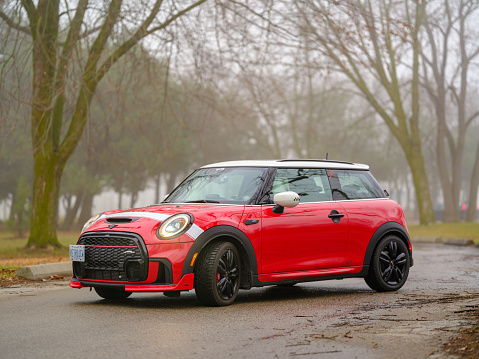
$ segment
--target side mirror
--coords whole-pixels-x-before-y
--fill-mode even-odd
[[[274,202],[276,205],[272,208],[273,213],[280,214],[284,213],[284,207],[291,208],[295,207],[300,203],[300,199],[299,195],[295,192],[291,191],[286,191],[288,192],[283,192],[279,193],[274,196]]]

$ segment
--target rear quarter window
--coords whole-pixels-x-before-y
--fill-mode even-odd
[[[342,199],[363,199],[384,198],[386,197],[384,191],[369,171],[339,170],[334,172],[334,174],[331,182],[335,199],[339,200]]]

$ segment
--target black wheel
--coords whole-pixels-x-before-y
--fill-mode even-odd
[[[132,293],[133,292],[122,290],[123,289],[110,288],[94,287],[95,290],[97,294],[101,297],[105,299],[116,300],[120,300],[128,298]]]
[[[391,235],[382,239],[377,246],[373,254],[368,275],[364,278],[367,284],[371,289],[381,292],[398,290],[403,286],[407,279],[410,265],[410,259],[408,250],[404,242],[396,236]]]
[[[231,242],[217,242],[207,247],[200,255],[198,262],[198,266],[195,272],[195,280],[194,284],[197,297],[203,304],[211,306],[223,306],[231,304],[235,299],[238,293],[241,279],[241,264],[238,250]]]

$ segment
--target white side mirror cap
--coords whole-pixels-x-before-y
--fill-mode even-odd
[[[296,192],[290,191],[286,191],[288,192],[283,192],[279,193],[274,196],[274,203],[280,206],[288,208],[292,208],[297,206],[300,202],[300,197]]]

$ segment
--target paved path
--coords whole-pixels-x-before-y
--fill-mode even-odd
[[[353,279],[300,284],[292,288],[271,287],[242,291],[234,305],[222,308],[204,308],[197,302],[194,292],[182,294],[181,298],[168,298],[160,294],[135,293],[124,303],[113,303],[99,298],[96,294],[85,289],[77,290],[66,287],[66,282],[56,282],[41,285],[0,290],[0,358],[192,358],[291,358],[447,358],[440,346],[454,336],[458,329],[471,323],[467,315],[472,306],[479,304],[479,248],[423,244],[414,246],[415,265],[404,288],[398,292],[381,294],[370,291],[362,279]]]

